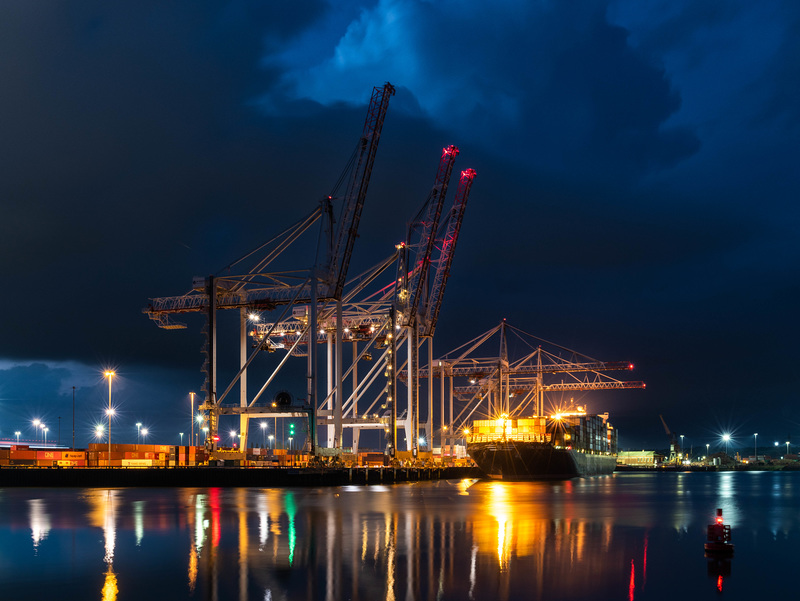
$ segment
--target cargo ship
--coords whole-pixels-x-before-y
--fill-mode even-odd
[[[564,396],[576,392],[646,388],[643,381],[622,381],[604,373],[611,371],[632,371],[635,365],[627,361],[602,361],[527,333],[505,321],[440,359],[435,366],[435,376],[450,378],[451,399],[457,398],[465,404],[460,413],[473,421],[452,422],[446,431],[466,437],[467,453],[487,477],[502,479],[560,479],[611,474],[615,470],[618,442],[617,430],[609,423],[609,413],[588,413],[586,404]],[[498,353],[485,352],[498,342]],[[464,385],[454,383],[456,378],[467,379]],[[453,416],[452,399],[450,412]]]
[[[480,469],[490,478],[507,480],[560,479],[611,474],[615,469],[617,445],[617,432],[608,419],[608,414],[588,414],[582,405],[550,416],[511,417],[505,413],[495,420],[475,420],[467,431],[467,452]]]

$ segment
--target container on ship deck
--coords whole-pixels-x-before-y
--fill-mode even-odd
[[[61,467],[85,467],[87,462],[84,460],[66,460],[62,459],[62,460],[57,461],[57,465]]]
[[[9,465],[24,466],[36,466],[36,459],[15,459],[13,458],[9,460]]]
[[[63,451],[61,454],[61,460],[86,460],[86,456],[87,456],[86,452],[82,451]]]
[[[124,467],[151,467],[154,461],[147,459],[123,459],[120,464]]]

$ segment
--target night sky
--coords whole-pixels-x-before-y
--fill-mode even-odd
[[[77,444],[86,444],[107,400],[103,369],[116,368],[117,441],[135,441],[137,420],[149,426],[152,440],[177,445],[179,431],[188,432],[188,392],[202,389],[201,316],[188,316],[186,331],[159,330],[141,311],[150,298],[188,292],[193,276],[214,273],[309,212],[331,190],[361,132],[371,89],[389,80],[398,90],[388,109],[350,274],[390,254],[429,191],[443,145],[455,144],[462,150],[455,168],[477,170],[437,331],[434,354],[441,355],[505,319],[519,328],[601,360],[632,360],[638,369],[621,378],[646,380],[647,389],[584,394],[580,399],[596,411],[610,411],[623,448],[664,448],[668,442],[658,414],[694,448],[717,443],[725,430],[742,446],[800,440],[797,397],[799,253],[800,2],[637,0],[569,2],[517,0],[494,2],[383,0],[372,2],[138,2],[5,0],[0,6],[0,247],[3,281],[0,316],[0,438],[34,438],[31,419],[41,418],[68,443],[75,386]],[[302,365],[295,380],[281,384],[303,396]],[[239,361],[235,344],[221,364],[222,371]]]

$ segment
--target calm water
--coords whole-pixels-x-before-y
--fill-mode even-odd
[[[405,601],[428,599],[664,600],[717,598],[746,599],[797,597],[794,568],[800,541],[800,473],[742,473],[628,474],[555,483],[442,482],[384,486],[300,489],[0,489],[0,596],[4,601],[50,599],[169,600],[395,599]],[[717,507],[723,508],[726,521],[732,524],[736,555],[726,564],[716,565],[703,557],[705,530]]]

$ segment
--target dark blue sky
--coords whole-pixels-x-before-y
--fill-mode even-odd
[[[202,388],[200,319],[179,333],[159,330],[140,312],[150,297],[182,294],[194,276],[214,272],[305,214],[333,186],[360,132],[371,88],[390,80],[399,90],[390,105],[352,264],[352,274],[389,253],[428,191],[442,146],[455,143],[462,150],[456,168],[478,171],[437,331],[436,354],[442,354],[506,318],[518,327],[600,359],[633,361],[648,390],[596,393],[582,397],[593,409],[610,411],[624,446],[654,448],[667,443],[658,415],[696,447],[715,440],[721,430],[732,429],[741,442],[800,439],[797,411],[798,170],[800,55],[800,6],[796,2],[692,1],[495,2],[485,3],[403,1],[271,3],[255,2],[32,2],[11,0],[0,5],[0,199],[0,254],[4,279],[0,325],[0,439],[24,430],[35,416],[71,430],[72,386],[78,400],[78,443],[86,442],[107,393],[100,371],[109,365],[118,369],[119,432],[135,433],[134,421],[143,421],[165,443],[187,429],[188,391]]]

